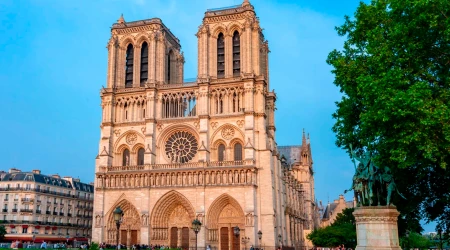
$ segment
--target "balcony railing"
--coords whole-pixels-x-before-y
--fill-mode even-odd
[[[58,213],[57,212],[53,212],[53,215],[57,215]]]
[[[31,213],[34,211],[31,209],[20,209],[20,212],[24,212]]]
[[[24,202],[34,202],[34,198],[22,198],[21,201]]]
[[[67,216],[70,217],[73,215],[70,213],[68,213]]]
[[[41,210],[36,210],[37,215],[38,214],[41,214]]]
[[[18,211],[18,209],[12,209],[13,214],[14,213]]]
[[[46,214],[49,215],[52,213],[50,211],[46,211]]]
[[[59,213],[60,216],[64,216],[64,213],[62,212]]]
[[[2,209],[2,212],[8,212],[8,209]]]
[[[29,191],[43,193],[53,195],[66,197],[73,198],[77,198],[87,200],[93,200],[93,197],[88,198],[80,197],[77,195],[70,194],[61,192],[51,191],[43,189],[35,188],[34,189],[30,188],[10,187],[2,187],[1,186],[0,191]],[[18,201],[20,199],[16,198],[18,199],[14,199],[14,201]],[[51,203],[51,201],[46,201],[49,203]]]
[[[132,171],[151,170],[174,169],[197,168],[220,167],[227,167],[246,166],[250,166],[254,165],[254,160],[243,160],[239,161],[224,161],[202,162],[185,163],[159,164],[133,165],[134,166],[116,166],[102,167],[100,168],[102,172],[113,172]]]

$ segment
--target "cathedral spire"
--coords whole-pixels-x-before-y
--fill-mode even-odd
[[[306,138],[305,134],[305,130],[303,128],[302,141],[302,146],[305,146],[307,141]]]
[[[121,24],[125,23],[125,21],[122,13],[120,17],[117,21],[120,25]]]

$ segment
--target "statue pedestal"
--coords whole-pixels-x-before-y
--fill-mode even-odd
[[[356,220],[357,244],[356,250],[400,250],[398,232],[397,222],[399,214],[400,214],[394,206],[374,206],[370,207],[357,207],[353,213]]]

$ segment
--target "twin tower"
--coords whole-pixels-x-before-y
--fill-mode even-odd
[[[199,219],[202,224],[198,237],[198,246],[227,250],[243,248],[245,244],[275,247],[280,244],[298,247],[305,245],[304,227],[309,227],[311,220],[307,203],[312,197],[305,197],[305,188],[311,190],[312,175],[298,175],[300,171],[310,171],[312,164],[309,149],[309,157],[298,159],[297,164],[283,164],[275,139],[274,115],[276,95],[269,91],[268,48],[253,7],[247,0],[240,5],[224,8],[207,10],[198,31],[198,74],[194,81],[183,81],[184,58],[179,41],[159,18],[128,22],[122,17],[112,26],[108,49],[107,87],[101,90],[102,117],[99,150],[96,162],[93,241],[115,244],[117,234],[121,244],[129,246],[134,244],[161,245],[186,249],[195,246],[195,233],[191,229],[193,219]],[[118,207],[125,211],[118,231],[113,212]]]

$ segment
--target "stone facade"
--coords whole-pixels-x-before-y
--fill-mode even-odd
[[[333,201],[333,203],[328,203],[323,213],[320,226],[325,227],[331,225],[336,219],[337,215],[347,208],[352,208],[356,207],[356,201],[345,201],[344,197],[343,195],[339,195],[339,199]]]
[[[43,241],[52,242],[66,242],[72,245],[75,244],[87,243],[91,235],[94,185],[83,183],[77,178],[67,177],[61,177],[58,175],[43,175],[40,170],[34,170],[31,172],[23,172],[17,169],[10,169],[10,172],[0,172],[0,205],[2,208],[0,216],[0,224],[4,224],[8,233],[4,236],[6,241],[18,240],[25,242],[31,242],[34,236],[34,242],[38,243]]]
[[[207,10],[198,31],[198,78],[194,81],[183,81],[183,68],[184,60],[179,41],[158,18],[127,23],[122,16],[112,27],[108,48],[107,86],[101,90],[102,119],[99,152],[96,162],[93,241],[115,244],[118,232],[121,244],[156,244],[186,248],[195,246],[195,234],[190,228],[195,217],[203,223],[198,236],[198,247],[203,248],[208,244],[214,249],[238,249],[252,245],[272,249],[281,244],[301,249],[306,244],[302,229],[307,222],[302,184],[288,167],[282,164],[275,139],[274,115],[276,94],[269,91],[268,47],[252,5],[246,0],[241,5],[218,9]],[[118,206],[126,213],[117,233],[112,212]],[[241,230],[237,238],[232,231],[237,225]],[[262,231],[262,239],[258,240],[258,231]]]

